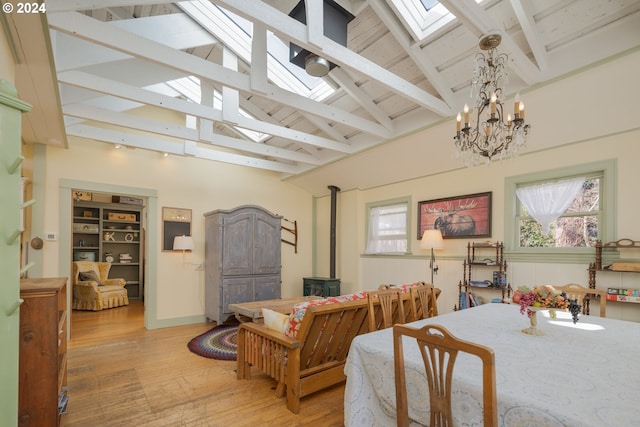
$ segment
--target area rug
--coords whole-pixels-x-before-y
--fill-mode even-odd
[[[192,339],[187,345],[190,351],[200,356],[213,359],[222,360],[236,360],[237,350],[238,325],[223,325],[216,326],[210,330]]]

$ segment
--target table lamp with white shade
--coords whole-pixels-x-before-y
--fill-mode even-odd
[[[173,246],[173,251],[182,251],[183,255],[183,264],[184,262],[185,252],[194,250],[194,242],[192,236],[180,235],[182,236],[175,236]]]
[[[433,284],[434,271],[437,272],[438,268],[435,263],[434,249],[443,249],[443,239],[441,231],[438,229],[430,229],[424,231],[420,244],[420,248],[431,249],[430,267],[431,273],[431,283]]]

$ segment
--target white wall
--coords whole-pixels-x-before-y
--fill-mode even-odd
[[[294,254],[294,247],[282,244],[282,296],[300,296],[302,292],[302,277],[311,274],[312,197],[304,190],[281,181],[278,174],[256,169],[185,157],[171,156],[165,158],[158,153],[137,149],[115,149],[109,144],[70,137],[70,150],[46,147],[46,208],[45,231],[57,231],[59,227],[58,187],[61,179],[157,190],[159,211],[157,215],[161,216],[161,207],[174,207],[192,209],[192,233],[195,243],[195,250],[186,256],[186,265],[181,254],[161,251],[161,247],[151,248],[147,266],[156,270],[157,283],[146,283],[147,291],[151,286],[157,288],[157,319],[168,319],[194,316],[204,313],[204,272],[196,270],[191,263],[201,263],[204,259],[204,213],[215,209],[228,209],[245,204],[255,204],[291,220],[298,220],[299,240],[298,254]],[[45,242],[43,276],[58,276],[59,252],[71,250],[56,242]],[[157,217],[157,228],[147,232],[161,236],[161,218]],[[149,264],[154,258],[156,264]]]
[[[342,292],[374,288],[383,283],[400,284],[429,278],[427,252],[418,247],[416,214],[418,201],[490,191],[493,195],[491,240],[504,241],[504,185],[506,177],[609,159],[617,159],[617,209],[615,213],[617,233],[611,240],[625,238],[640,240],[640,230],[637,219],[640,206],[637,190],[638,168],[640,161],[640,121],[635,104],[640,97],[640,84],[634,76],[640,68],[640,52],[635,52],[604,65],[592,68],[565,80],[560,80],[523,95],[527,106],[527,116],[533,128],[529,143],[529,151],[517,158],[473,168],[463,168],[435,175],[424,169],[424,176],[370,188],[345,191],[339,195],[338,254],[338,277],[346,279],[347,285]],[[379,257],[362,257],[365,243],[365,204],[400,197],[411,197],[412,231],[412,256],[399,258]],[[562,264],[509,263],[509,280],[513,286],[546,283],[564,284],[570,282],[588,284],[587,264],[572,265]],[[462,260],[466,255],[467,240],[447,239],[445,249],[435,252],[440,270],[434,281],[443,291],[439,306],[443,312],[450,311],[457,300],[458,284],[463,275]],[[428,143],[451,144],[452,130],[451,123],[445,123],[389,144],[398,148],[398,153],[410,153],[409,146],[428,156],[422,147]],[[317,198],[317,258],[322,266],[328,253],[328,225],[319,219],[329,216],[329,196]],[[640,274],[599,273],[597,288],[617,287],[640,288]],[[609,316],[640,321],[640,304],[611,303],[608,311]],[[386,145],[364,153],[363,158],[370,159],[378,154],[386,158],[389,168],[405,168],[410,160],[400,156],[394,158]],[[622,256],[640,260],[640,250],[628,250]],[[345,161],[345,165],[355,171],[359,154]],[[561,141],[563,145],[553,147],[555,141]],[[329,167],[340,167],[339,161]],[[337,178],[332,184],[341,186]]]
[[[638,144],[640,130],[626,133],[520,157],[500,164],[456,171],[447,174],[418,179],[368,190],[344,192],[339,198],[338,253],[338,276],[347,278],[343,293],[374,288],[383,283],[401,284],[419,280],[429,280],[428,259],[429,252],[418,247],[417,230],[417,202],[425,200],[488,191],[493,192],[492,227],[491,240],[504,241],[504,179],[509,176],[549,168],[558,168],[605,159],[616,158],[618,165],[618,186],[617,235],[613,239],[628,238],[640,241],[640,230],[637,224],[637,213],[640,208],[636,184],[638,177],[637,166],[640,159]],[[366,203],[406,196],[411,196],[412,229],[410,233],[413,257],[394,258],[384,257],[363,257],[365,238],[364,216]],[[521,285],[581,283],[586,286],[589,278],[586,265],[517,263],[509,263],[508,278],[514,288]],[[439,306],[443,312],[452,310],[457,301],[457,286],[463,275],[462,260],[466,255],[467,239],[447,239],[443,250],[436,250],[437,263],[440,269],[433,282],[443,290]],[[623,287],[640,289],[640,274],[598,273],[597,288]],[[610,304],[609,316],[640,321],[640,304]],[[324,260],[328,249],[326,231],[318,229],[318,260]],[[319,218],[328,215],[328,196],[317,200]],[[640,258],[640,251],[632,250],[625,253],[623,257]],[[319,228],[325,223],[318,221]]]

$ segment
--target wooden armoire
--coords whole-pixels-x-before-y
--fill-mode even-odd
[[[281,217],[273,214],[261,207],[252,205],[245,205],[229,210],[216,210],[204,214],[205,219],[205,314],[207,318],[220,324],[233,314],[228,308],[229,304],[281,298]]]

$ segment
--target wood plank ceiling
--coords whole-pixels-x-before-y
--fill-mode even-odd
[[[355,16],[348,26],[348,46],[343,46],[324,36],[315,21],[307,26],[287,16],[298,0],[224,0],[160,3],[156,0],[47,0],[46,22],[50,29],[54,79],[66,135],[37,140],[35,131],[24,135],[33,142],[66,145],[67,135],[173,154],[262,168],[294,176],[389,141],[454,115],[468,99],[471,74],[480,36],[497,30],[504,39],[498,51],[509,54],[509,95],[640,45],[640,0],[485,0],[478,3],[468,0],[440,0],[456,17],[423,38],[410,29],[409,19],[401,14],[401,0],[338,0],[339,4]],[[337,64],[323,79],[330,96],[318,101],[278,85],[266,70],[273,65],[265,52],[272,34],[287,44],[292,42]],[[190,126],[186,121],[169,123],[134,112],[143,105],[198,119]],[[233,33],[219,21],[235,14],[252,24]],[[307,8],[320,11],[322,0],[307,0]],[[14,39],[26,30],[8,20],[14,30]],[[250,43],[248,51],[241,42],[246,39]],[[186,77],[193,86],[183,85]]]

